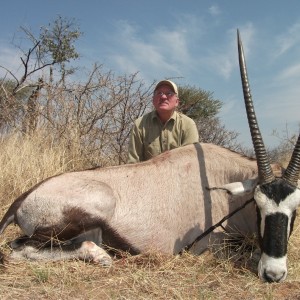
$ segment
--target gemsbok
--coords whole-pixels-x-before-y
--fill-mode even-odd
[[[253,107],[243,50],[239,32],[237,32],[240,69],[246,110],[257,161],[230,150],[211,144],[198,143],[168,151],[148,161],[136,164],[99,168],[77,172],[66,173],[46,179],[17,198],[8,209],[0,223],[0,234],[11,223],[17,224],[25,235],[12,242],[12,258],[51,259],[80,258],[108,266],[113,262],[109,252],[114,249],[127,251],[133,254],[155,251],[173,254],[179,253],[196,240],[191,250],[195,253],[199,253],[208,247],[210,242],[222,238],[222,230],[218,228],[206,235],[201,239],[197,238],[220,220],[242,206],[246,206],[223,223],[227,231],[243,234],[252,234],[257,231],[260,243],[261,255],[258,267],[258,275],[263,281],[280,282],[287,277],[287,246],[300,200],[298,181],[300,166],[300,134],[289,164],[282,176],[277,176],[278,167],[269,163]]]

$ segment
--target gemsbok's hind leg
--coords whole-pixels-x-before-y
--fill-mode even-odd
[[[68,245],[68,250],[64,249],[65,247],[44,248],[40,249],[33,246],[27,245],[23,246],[21,250],[13,250],[10,256],[12,259],[40,261],[53,261],[73,259],[78,259],[90,262],[97,263],[103,266],[107,267],[112,265],[112,259],[106,251],[98,246],[94,242],[88,241],[84,241],[79,248],[71,250]]]
[[[10,256],[13,259],[24,259],[38,261],[53,261],[73,259],[78,259],[99,264],[106,267],[111,266],[113,260],[107,252],[99,246],[101,243],[101,229],[97,228],[98,229],[91,230],[76,237],[71,240],[63,242],[56,242],[54,246],[49,240],[47,243],[43,243],[34,239],[25,236],[17,239],[11,243],[11,247],[13,250]]]
[[[42,261],[53,261],[73,259],[78,259],[94,263],[98,263],[103,266],[107,267],[112,265],[112,259],[108,253],[103,249],[91,241],[83,241],[79,247],[79,245],[57,246],[53,247],[41,248],[31,245],[25,245],[20,248],[22,249],[14,249],[10,256],[13,259],[25,260]]]

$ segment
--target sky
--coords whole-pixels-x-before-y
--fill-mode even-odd
[[[79,65],[92,68],[94,63],[98,62],[116,74],[131,74],[139,72],[139,78],[150,85],[154,81],[171,78],[179,85],[190,85],[213,93],[213,97],[223,103],[219,116],[224,127],[239,133],[238,141],[247,148],[252,146],[245,111],[238,62],[236,34],[238,28],[243,42],[252,96],[260,128],[267,147],[276,147],[281,141],[271,133],[276,129],[281,136],[286,132],[298,134],[300,121],[300,0],[254,0],[248,1],[234,0],[205,1],[201,0],[71,0],[12,0],[1,3],[0,34],[0,65],[12,70],[18,70],[21,63],[17,50],[12,43],[19,34],[21,26],[29,29],[37,34],[41,26],[46,26],[60,16],[75,20],[83,34],[75,45],[80,54]]]

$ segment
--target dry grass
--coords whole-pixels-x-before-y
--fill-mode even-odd
[[[7,261],[6,266],[1,268],[0,281],[0,299],[300,299],[300,276],[299,233],[300,227],[297,222],[295,233],[291,239],[289,247],[289,272],[288,279],[282,284],[268,284],[260,282],[256,274],[257,257],[251,252],[242,252],[244,244],[237,246],[230,251],[223,245],[222,250],[217,253],[208,250],[200,256],[196,256],[186,253],[179,256],[168,256],[154,253],[132,256],[124,253],[122,257],[114,260],[112,268],[105,268],[80,261],[46,262],[19,262]],[[12,227],[5,235],[6,238],[11,238],[17,235],[17,229]],[[8,247],[3,243],[2,248],[5,252],[9,252]]]
[[[276,284],[261,283],[256,274],[257,257],[253,240],[241,243],[233,242],[215,247],[199,256],[184,253],[179,256],[167,256],[156,253],[151,253],[135,256],[124,253],[121,258],[115,259],[112,268],[106,268],[76,260],[59,262],[18,262],[8,260],[4,267],[0,267],[0,299],[138,299],[300,299],[300,219],[296,221],[294,232],[289,243],[289,274],[287,279],[284,283]],[[62,165],[58,162],[68,161],[53,148],[41,150],[41,148],[19,143],[17,151],[12,151],[12,143],[2,147],[0,162],[3,167],[0,171],[1,181],[0,191],[3,202],[0,210],[1,216],[14,197],[29,185],[61,170]],[[10,226],[0,238],[0,249],[8,255],[10,251],[7,242],[17,236],[19,232],[17,227]],[[7,198],[2,196],[9,192]]]
[[[35,136],[29,137],[24,137],[19,134],[3,137],[0,140],[1,149],[0,154],[0,161],[1,165],[0,176],[0,193],[2,205],[7,203],[11,203],[15,197],[26,191],[35,184],[46,178],[60,173],[77,169],[83,169],[85,164],[80,157],[80,150],[76,144],[72,145],[65,144],[64,141],[57,141],[52,137],[42,132],[38,132]]]

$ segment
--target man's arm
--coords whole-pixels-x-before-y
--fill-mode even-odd
[[[191,118],[186,124],[186,129],[185,127],[182,143],[182,145],[186,145],[195,143],[199,142],[199,135],[197,127],[195,123]]]
[[[132,128],[129,140],[128,155],[127,163],[136,163],[142,161],[143,161],[143,144],[141,135],[136,124],[134,124],[134,125]]]

